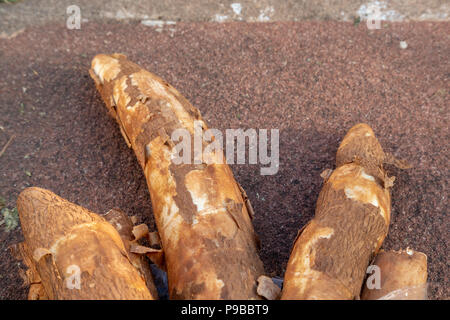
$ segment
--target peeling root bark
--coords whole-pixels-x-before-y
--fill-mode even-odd
[[[368,287],[367,282],[362,291],[361,299],[366,300],[374,300],[378,299],[385,300],[422,300],[427,299],[427,256],[423,253],[409,249],[405,249],[407,250],[380,252],[377,256],[373,264],[380,269],[380,288]]]
[[[29,299],[151,299],[155,298],[146,286],[146,281],[154,288],[150,274],[145,276],[143,263],[127,251],[127,242],[122,240],[126,237],[124,232],[118,233],[116,229],[102,217],[83,208],[67,201],[47,190],[33,187],[23,190],[18,198],[17,204],[22,230],[26,241],[16,246],[15,254],[30,268],[26,271],[26,279],[30,287]]]
[[[327,171],[321,176],[326,180],[317,201],[315,216],[304,228],[295,241],[286,271],[282,299],[353,299],[359,297],[367,266],[379,249],[388,231],[390,216],[391,199],[389,189],[394,179],[388,177],[382,166],[386,157],[371,128],[365,124],[358,124],[351,128],[338,148],[336,159],[337,168],[333,172]]]
[[[208,129],[198,109],[194,108],[176,89],[163,80],[126,59],[123,55],[117,54],[109,55],[99,54],[93,59],[90,73],[102,98],[111,114],[116,120],[127,145],[133,149],[146,177],[150,193],[155,219],[163,247],[168,275],[170,298],[175,299],[259,299],[256,290],[258,277],[265,273],[257,252],[258,241],[251,222],[252,215],[251,205],[236,182],[230,169],[226,164],[222,153],[203,153],[204,159],[210,159],[209,163],[174,164],[171,159],[175,152],[174,143],[171,139],[173,131],[177,129],[185,129],[193,141],[194,121],[200,121],[203,130]],[[203,151],[207,144],[203,141]]]
[[[129,216],[119,209],[113,208],[104,215],[102,217],[112,225],[113,225],[119,234],[123,242],[131,263],[139,272],[145,280],[146,285],[150,291],[151,295],[156,299],[158,296],[157,290],[154,284],[152,273],[148,262],[146,256],[134,253],[131,250],[132,246],[137,245],[139,240],[133,232],[134,226]],[[140,229],[146,228],[148,232],[148,229],[146,225],[139,225]]]

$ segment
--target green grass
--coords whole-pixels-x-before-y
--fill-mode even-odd
[[[0,218],[2,218],[0,221],[0,226],[4,226],[3,227],[6,232],[9,232],[15,229],[16,229],[19,224],[19,218],[17,208],[10,209],[6,207],[6,200],[1,195],[0,197]]]
[[[4,230],[7,232],[14,231],[12,230],[16,229],[19,223],[19,218],[17,208],[9,209],[4,207],[1,211],[3,218],[0,222],[0,226],[4,225]]]

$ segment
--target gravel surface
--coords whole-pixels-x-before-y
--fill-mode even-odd
[[[95,54],[119,52],[167,80],[199,108],[211,127],[223,130],[230,128],[280,129],[280,170],[275,176],[261,176],[259,165],[232,165],[233,172],[251,199],[256,215],[254,226],[262,241],[261,256],[269,276],[283,276],[293,241],[298,231],[312,216],[321,185],[320,172],[333,166],[338,144],[348,129],[357,122],[366,122],[372,126],[385,150],[412,163],[415,168],[405,171],[388,167],[391,174],[397,177],[393,191],[391,228],[383,248],[390,249],[412,248],[428,254],[430,291],[433,299],[449,299],[448,278],[449,219],[446,208],[448,197],[449,88],[448,84],[450,47],[447,22],[386,23],[381,30],[370,30],[363,24],[328,22],[227,23],[179,23],[158,29],[135,23],[84,23],[81,30],[69,30],[61,23],[28,29],[9,40],[0,40],[0,150],[14,134],[14,139],[0,158],[0,193],[9,208],[13,208],[19,192],[29,185],[48,188],[62,197],[102,214],[112,207],[118,207],[154,228],[150,201],[144,177],[132,151],[127,148],[114,120],[109,117],[88,73],[90,61]],[[23,238],[19,227],[9,233],[0,226],[0,299],[21,299],[27,297],[18,273],[18,264],[9,255],[7,247]],[[399,44],[402,40],[408,45],[404,50]]]

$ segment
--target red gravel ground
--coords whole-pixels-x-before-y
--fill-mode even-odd
[[[373,127],[385,150],[410,161],[415,168],[406,172],[391,167],[389,172],[397,177],[393,191],[393,208],[390,232],[384,244],[385,249],[413,248],[428,254],[431,299],[449,298],[448,277],[449,220],[446,209],[448,193],[449,91],[448,87],[450,46],[448,35],[450,24],[421,22],[383,25],[383,29],[371,31],[363,24],[327,22],[257,24],[235,23],[178,23],[173,33],[167,29],[162,32],[137,24],[83,24],[81,30],[68,30],[62,24],[27,30],[12,40],[0,40],[0,126],[0,149],[14,133],[15,138],[0,160],[0,193],[12,209],[20,191],[27,186],[38,186],[50,189],[65,198],[102,214],[112,207],[119,207],[154,228],[149,197],[144,177],[132,151],[127,148],[115,122],[109,117],[88,73],[90,61],[95,54],[119,52],[164,78],[182,92],[202,113],[212,128],[278,128],[280,132],[280,170],[275,176],[260,176],[258,165],[232,165],[235,176],[247,191],[256,213],[254,225],[262,241],[261,254],[267,273],[273,276],[283,276],[291,247],[298,230],[312,217],[321,184],[320,172],[333,167],[336,149],[345,132],[357,122],[366,122]],[[23,238],[18,228],[10,233],[1,230],[0,237],[0,299],[24,299],[26,291],[18,274],[18,264],[9,255],[7,247]],[[406,40],[409,48],[400,50],[399,43]]]

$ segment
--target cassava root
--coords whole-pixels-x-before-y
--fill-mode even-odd
[[[380,276],[379,288],[375,282],[370,288],[367,282],[363,287],[361,299],[366,300],[371,300],[380,299],[385,300],[389,299],[394,300],[423,300],[427,298],[427,257],[424,253],[418,252],[408,248],[407,250],[393,251],[380,251],[376,257],[373,265],[379,268]]]
[[[118,222],[120,218],[121,227],[119,232],[104,218],[86,209],[65,200],[50,191],[34,187],[26,189],[20,193],[17,202],[20,221],[25,241],[13,248],[17,257],[22,259],[28,269],[25,275],[25,279],[30,286],[29,299],[143,299],[153,299],[157,298],[149,269],[141,258],[129,252],[129,248],[131,239],[127,233],[128,216],[116,210],[114,213],[109,213],[109,218]]]
[[[99,54],[92,61],[90,73],[102,98],[111,114],[115,119],[128,146],[133,149],[146,178],[150,193],[154,216],[161,239],[168,274],[169,294],[172,299],[259,299],[256,289],[258,277],[264,273],[263,266],[257,251],[258,241],[252,225],[252,212],[250,204],[225,161],[222,153],[204,153],[202,157],[214,160],[207,163],[176,164],[170,159],[176,151],[171,137],[174,130],[185,129],[192,138],[194,134],[194,121],[200,122],[203,130],[208,129],[198,109],[194,108],[178,91],[165,81],[128,60],[121,54]]]
[[[391,198],[389,189],[393,184],[394,177],[388,177],[382,165],[387,158],[372,129],[367,124],[358,124],[351,128],[339,146],[336,157],[336,169],[326,171],[322,175],[325,181],[317,201],[315,216],[299,233],[292,250],[285,275],[282,299],[354,299],[359,297],[368,264],[379,250],[388,231],[391,207]]]

